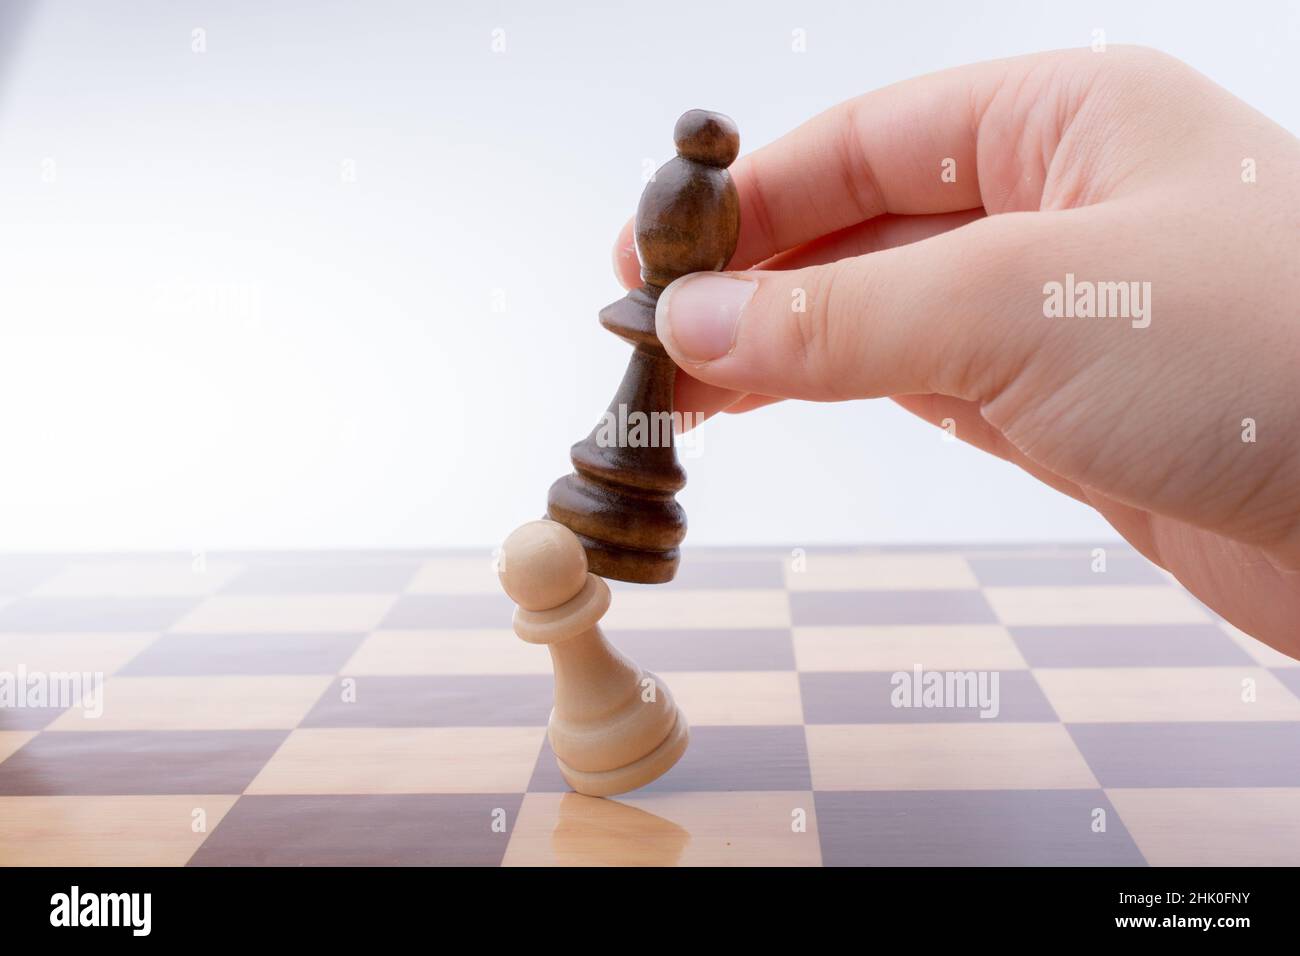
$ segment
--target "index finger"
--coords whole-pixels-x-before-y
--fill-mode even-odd
[[[737,160],[730,169],[739,191],[741,224],[737,248],[728,269],[745,269],[822,236],[886,213],[909,215],[954,212],[986,206],[991,196],[998,212],[1037,209],[1061,114],[1039,88],[1057,78],[1062,62],[1080,56],[1098,59],[1090,51],[1065,51],[978,63],[903,81],[834,106],[771,143]],[[620,232],[615,248],[615,271],[626,288],[641,284],[629,220]],[[1033,141],[1034,151],[1020,148]],[[999,97],[1005,89],[1017,94]]]

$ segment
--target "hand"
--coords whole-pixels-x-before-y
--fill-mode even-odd
[[[1174,58],[1146,50],[1112,48],[1106,52],[1066,51],[975,65],[903,82],[837,106],[732,166],[742,205],[739,245],[727,273],[690,275],[668,286],[657,307],[657,333],[678,365],[677,408],[685,412],[747,411],[781,398],[831,401],[887,396],[933,424],[953,419],[957,437],[1011,462],[1100,512],[1128,541],[1229,621],[1290,656],[1300,652],[1300,141]],[[616,265],[625,286],[640,285],[628,224],[616,245]],[[1060,314],[1092,283],[1100,284],[1100,318]]]

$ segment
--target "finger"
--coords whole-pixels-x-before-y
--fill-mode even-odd
[[[776,256],[761,264],[764,269],[779,270],[803,267],[857,256],[917,241],[966,224],[984,216],[984,210],[980,208],[942,214],[909,216],[885,214],[817,239]],[[633,223],[630,219],[620,231],[612,256],[616,276],[623,287],[630,290],[641,286],[642,282],[633,236]]]
[[[771,258],[757,267],[765,271],[791,270],[855,257],[916,242],[954,229],[984,217],[983,208],[942,214],[907,216],[885,214],[817,239]]]
[[[750,268],[778,254],[887,212],[907,215],[944,213],[984,207],[992,213],[1038,209],[1056,145],[1080,103],[1090,75],[1124,63],[1125,50],[1101,58],[1087,50],[1054,52],[975,64],[907,80],[837,105],[775,141],[743,157],[730,167],[740,197],[740,234],[730,269]],[[629,256],[632,233],[630,223],[620,232],[618,274],[629,288],[640,282]]]
[[[1038,209],[1050,165],[1062,132],[1081,101],[1082,79],[1105,68],[1104,59],[1084,50],[1052,52],[975,64],[910,79],[839,104],[777,140],[739,159],[731,169],[740,196],[741,224],[738,246],[729,268],[748,268],[784,251],[884,213],[911,215],[945,213],[984,207],[991,213]]]
[[[1056,274],[1060,247],[1073,241],[1072,217],[1085,211],[993,216],[922,241],[848,260],[783,272],[699,273],[678,279],[665,290],[657,305],[657,334],[676,363],[702,382],[739,391],[821,401],[915,393],[939,393],[968,399],[989,398],[1033,353],[1047,331],[1042,320],[1042,276]]]
[[[640,264],[636,253],[633,233],[635,220],[629,219],[620,231],[613,249],[613,262],[615,274],[622,286],[628,290],[638,288],[643,284],[640,274]]]
[[[773,261],[779,268],[815,265],[892,248],[929,237],[963,225],[983,215],[982,209],[956,213],[910,217],[886,215],[855,226],[785,254]],[[703,421],[722,410],[733,410],[742,397],[741,393],[702,382],[684,373],[678,373],[674,409],[680,412],[693,414]]]
[[[741,414],[759,409],[781,401],[781,398],[754,394],[750,394],[723,410],[728,414]]]
[[[676,375],[673,410],[682,418],[682,430],[687,431],[744,398],[742,393],[708,384],[697,379],[679,368]]]

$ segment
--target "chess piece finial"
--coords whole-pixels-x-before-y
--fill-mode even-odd
[[[738,237],[739,217],[738,191],[726,169],[739,153],[739,136],[734,123],[725,115],[692,109],[680,117],[673,132],[678,156],[660,168],[643,192],[637,211],[634,233],[644,281],[661,290],[678,277],[694,272],[722,270],[734,251]]]
[[[574,535],[562,526],[545,519],[524,524],[508,537],[500,552],[497,576],[510,599],[526,611],[538,612],[561,606],[579,594],[588,582],[588,567],[584,551]]]
[[[555,705],[548,723],[548,736],[563,777],[575,791],[592,796],[608,796],[644,786],[670,769],[685,751],[689,736],[687,723],[663,682],[618,652],[604,637],[598,623],[610,605],[610,590],[604,580],[588,572],[583,545],[569,529],[548,519],[523,524],[507,538],[500,552],[499,576],[506,593],[518,604],[512,624],[520,639],[549,646],[555,673]]]
[[[570,450],[575,472],[554,482],[548,495],[548,517],[569,527],[579,536],[593,573],[609,578],[644,583],[661,583],[674,578],[686,529],[685,515],[673,496],[685,485],[686,476],[677,459],[672,439],[676,426],[672,400],[676,368],[655,334],[655,304],[666,285],[691,272],[721,270],[734,252],[739,232],[739,199],[726,167],[739,155],[739,136],[733,120],[719,113],[693,109],[679,117],[673,133],[678,155],[660,168],[644,190],[637,211],[634,234],[644,285],[601,311],[600,323],[635,347],[621,385],[597,428]]]

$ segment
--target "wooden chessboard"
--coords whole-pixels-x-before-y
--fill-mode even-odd
[[[617,585],[605,632],[622,650],[666,680],[692,724],[692,745],[679,765],[647,789],[606,801],[567,793],[544,738],[552,681],[547,650],[522,643],[510,631],[511,610],[485,554],[319,553],[141,557],[67,556],[0,559],[0,674],[104,673],[101,716],[75,705],[0,709],[0,864],[508,864],[1300,864],[1300,665],[1233,630],[1130,550],[1108,545],[1106,572],[1094,572],[1092,548],[819,550],[687,550],[678,580],[662,586]],[[998,714],[987,718],[971,707],[895,707],[895,674],[923,670],[998,675]]]

